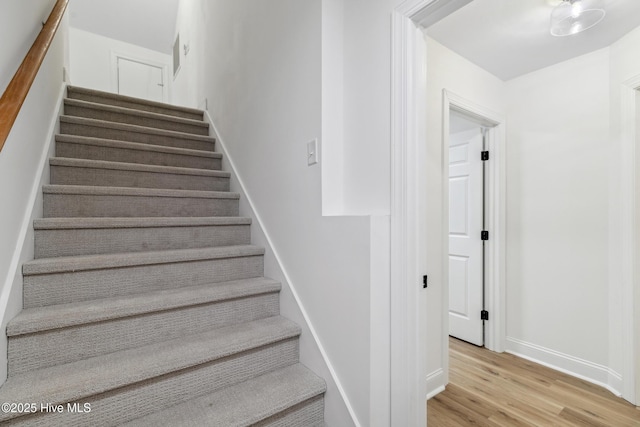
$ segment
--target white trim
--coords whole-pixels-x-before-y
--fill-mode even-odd
[[[323,346],[307,312],[290,277],[272,240],[258,212],[255,208],[255,204],[247,191],[243,181],[238,173],[235,164],[226,147],[226,145],[219,132],[208,111],[204,111],[205,122],[210,124],[210,134],[216,138],[216,149],[222,153],[224,161],[229,164],[229,171],[239,188],[233,189],[241,194],[241,200],[245,201],[249,212],[242,212],[252,218],[253,222],[253,226],[258,226],[266,241],[266,251],[272,254],[285,280],[282,286],[287,286],[291,292],[303,317],[305,324],[309,331],[330,374],[331,379],[336,386],[353,422],[356,427],[362,427],[336,372]]]
[[[506,194],[505,171],[505,158],[506,120],[504,115],[475,103],[447,90],[443,90],[443,124],[442,151],[444,158],[444,165],[448,165],[449,126],[450,108],[476,120],[488,129],[487,147],[490,152],[490,159],[487,165],[487,196],[486,211],[487,225],[491,238],[486,243],[485,288],[486,308],[490,314],[490,319],[485,325],[485,347],[496,352],[504,352],[504,341],[506,333],[506,296],[504,280],[506,268],[505,257],[506,249],[505,198]],[[448,169],[443,167],[442,191],[445,222],[448,217]],[[443,255],[443,307],[448,307],[448,257]],[[442,315],[447,318],[443,320],[443,361],[448,361],[448,310],[444,309]],[[443,226],[443,248],[448,248],[448,228]]]
[[[25,262],[33,259],[33,220],[42,217],[42,186],[49,183],[50,175],[44,171],[49,171],[48,162],[54,147],[55,134],[59,128],[59,117],[64,108],[63,101],[66,94],[67,83],[62,82],[60,87],[52,117],[47,130],[46,137],[38,162],[37,174],[31,188],[24,216],[20,229],[11,261],[8,269],[9,273],[0,293],[0,320],[1,328],[4,332],[7,322],[18,313],[8,312],[8,307],[13,298],[19,297],[20,311],[22,308],[22,276],[21,265]],[[1,350],[0,362],[1,366],[0,371],[0,385],[5,381],[7,370],[7,352]],[[2,333],[2,347],[6,350],[7,344],[7,335]],[[19,289],[19,294],[13,293],[15,289]]]
[[[417,115],[416,97],[422,96],[421,91],[414,90],[416,65],[414,59],[415,26],[410,18],[399,12],[394,12],[392,24],[392,89],[391,134],[392,138],[391,161],[392,172],[391,195],[391,383],[391,426],[418,426],[426,424],[425,404],[426,400],[426,376],[419,373],[426,370],[426,352],[422,342],[425,338],[424,325],[419,322],[420,312],[426,310],[421,298],[425,296],[421,291],[417,260],[417,206],[419,197],[416,190],[417,178],[416,166],[418,145],[416,127],[420,121]],[[432,1],[413,1],[409,3],[428,4]]]
[[[640,309],[640,301],[636,301],[634,287],[638,281],[636,260],[637,230],[636,218],[637,208],[636,191],[637,187],[636,166],[636,91],[640,89],[640,74],[624,82],[621,86],[621,129],[622,127],[620,158],[621,190],[621,208],[620,212],[621,228],[620,232],[621,246],[621,256],[620,260],[622,269],[620,284],[622,351],[623,362],[622,373],[622,396],[628,401],[640,404],[639,396],[640,391],[636,389],[637,375],[635,363],[640,354],[637,354],[637,346],[640,339],[640,329],[637,325],[639,320],[633,310]],[[609,286],[616,286],[614,282]]]
[[[473,0],[436,0],[416,13],[412,20],[418,25],[423,28],[427,28],[464,6],[471,2]]]
[[[119,92],[118,75],[118,59],[120,58],[139,63],[162,69],[163,79],[163,102],[167,103],[169,102],[173,79],[168,77],[172,75],[169,70],[173,70],[169,63],[159,61],[143,56],[137,55],[133,55],[129,53],[125,53],[116,49],[110,49],[110,61],[111,69],[110,76],[111,92],[118,94]]]
[[[527,342],[511,337],[506,337],[506,352],[584,380],[605,388],[620,397],[620,392],[609,384],[609,381],[619,382],[621,378],[620,374],[610,369],[606,366],[595,363]]]
[[[392,17],[391,70],[391,285],[391,426],[426,426],[426,398],[426,295],[420,286],[424,271],[420,271],[419,254],[424,252],[426,242],[418,240],[419,225],[418,210],[425,201],[419,190],[424,184],[420,178],[419,155],[424,148],[425,123],[424,104],[426,100],[426,65],[424,37],[420,43],[416,21],[425,19],[424,9],[444,0],[406,0],[395,8]]]
[[[445,377],[445,372],[441,367],[428,375],[426,379],[427,387],[427,400],[428,400],[445,390],[445,386],[446,382]]]

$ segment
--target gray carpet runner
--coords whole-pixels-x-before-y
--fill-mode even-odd
[[[44,218],[34,221],[36,259],[23,265],[24,289],[24,310],[8,324],[8,380],[0,389],[0,402],[16,403],[0,412],[0,424],[15,426],[287,426],[304,427],[323,426],[325,382],[299,363],[299,326],[279,315],[279,283],[263,276],[263,249],[250,244],[251,219],[239,217],[239,195],[229,191],[230,174],[221,170],[221,154],[214,152],[215,142],[201,111],[137,99],[69,86],[54,155],[50,160],[51,185],[44,186]]]

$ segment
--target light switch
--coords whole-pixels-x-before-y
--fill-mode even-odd
[[[317,139],[308,142],[307,145],[308,165],[310,166],[318,163],[318,154],[317,150],[318,148]]]

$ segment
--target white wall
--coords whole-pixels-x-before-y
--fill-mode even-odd
[[[119,54],[125,57],[163,66],[165,71],[165,80],[166,88],[171,92],[172,70],[172,60],[170,55],[159,52],[71,27],[69,31],[70,81],[72,85],[109,92],[117,92],[117,77],[113,54]]]
[[[0,197],[3,207],[0,212],[0,330],[5,331],[6,324],[22,309],[22,281],[21,266],[23,262],[33,258],[33,241],[32,216],[42,216],[40,178],[48,180],[48,174],[41,175],[48,157],[56,111],[59,106],[57,102],[63,88],[63,69],[64,65],[67,21],[65,17],[51,46],[0,155]],[[0,7],[2,11],[0,18],[0,39],[12,41],[0,45],[0,77],[3,90],[15,71],[40,30],[55,1],[19,2],[3,0]],[[4,332],[0,336],[0,383],[6,378],[7,341]]]
[[[507,85],[509,94],[507,138],[507,349],[606,382],[608,359],[608,244],[608,206],[609,94],[609,49],[603,49],[509,81]]]
[[[18,2],[11,0],[0,0],[0,33],[5,41],[10,39],[10,42],[0,43],[0,93],[2,93],[20,65],[26,54],[42,28],[42,22],[46,21],[55,3],[55,0],[35,0],[27,2]]]
[[[388,219],[376,221],[377,227],[366,217],[322,217],[322,181],[320,165],[307,167],[307,141],[322,137],[323,126],[322,117],[323,76],[321,27],[323,12],[321,3],[310,0],[279,0],[252,3],[217,0],[204,2],[190,9],[202,17],[201,33],[189,36],[192,44],[202,42],[202,53],[191,66],[200,67],[204,76],[197,89],[198,96],[207,99],[209,112],[237,172],[263,228],[254,226],[254,243],[272,244],[273,255],[266,256],[265,274],[283,280],[282,314],[304,325],[306,315],[339,381],[334,382],[310,333],[304,333],[301,342],[301,360],[328,381],[329,390],[326,396],[326,420],[329,427],[354,425],[346,405],[350,407],[359,425],[369,426],[385,420],[370,420],[370,401],[379,397],[371,388],[371,348],[384,347],[384,340],[372,341],[370,310],[372,271],[389,276],[383,265],[371,266],[372,255],[386,263],[384,246],[388,248]],[[383,243],[374,250],[371,241],[379,238]],[[302,304],[302,313],[295,302],[293,289]],[[338,390],[340,385],[348,401],[345,405]],[[191,22],[189,18],[178,17],[179,22]],[[383,282],[379,293],[385,294]],[[242,214],[249,213],[246,204]]]
[[[179,1],[174,38],[179,34],[180,38],[180,68],[175,76],[171,77],[173,81],[173,89],[172,104],[204,109],[206,105],[205,96],[199,88],[203,88],[203,64],[205,40],[199,36],[202,32],[205,19],[202,3],[198,1]]]
[[[322,119],[321,142],[322,205],[322,211],[324,215],[340,215],[345,213],[344,180],[344,87],[344,0],[322,0],[322,8]]]
[[[447,360],[444,359],[443,346],[447,345],[448,329],[447,323],[448,309],[447,304],[448,296],[443,294],[444,284],[448,279],[448,271],[444,271],[443,265],[448,249],[448,242],[441,237],[448,228],[448,206],[443,204],[443,171],[447,162],[448,150],[443,150],[443,133],[450,130],[442,128],[443,118],[443,93],[444,89],[485,108],[503,114],[506,106],[506,88],[502,81],[431,39],[427,36],[427,150],[426,157],[423,161],[427,172],[427,208],[424,216],[425,220],[426,236],[421,237],[426,241],[426,265],[430,283],[428,290],[427,315],[427,372],[433,377],[428,385],[430,392],[443,385],[441,381],[446,381]]]
[[[390,158],[391,64],[391,13],[395,2],[388,0],[344,0],[344,199],[345,211],[352,214],[386,214],[390,212]]]

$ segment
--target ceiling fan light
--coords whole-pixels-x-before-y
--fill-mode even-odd
[[[605,14],[604,4],[603,0],[565,0],[553,9],[551,16],[551,20],[550,33],[554,36],[569,36],[586,30],[596,25],[604,18]]]

